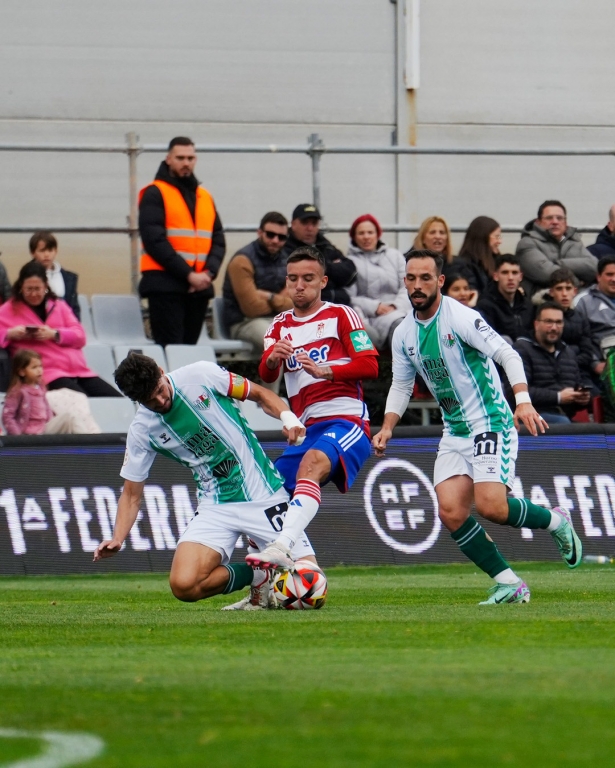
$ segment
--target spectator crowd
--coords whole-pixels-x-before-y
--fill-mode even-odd
[[[568,224],[566,206],[555,198],[539,204],[536,216],[525,225],[514,254],[501,252],[501,227],[495,219],[482,215],[470,222],[458,254],[454,256],[450,228],[442,215],[430,216],[421,224],[410,250],[428,249],[444,256],[444,294],[478,311],[490,325],[516,348],[523,360],[533,401],[543,417],[551,423],[567,422],[589,406],[592,397],[602,394],[607,402],[615,400],[610,390],[615,380],[615,300],[615,205],[609,210],[608,221],[593,245],[586,247],[576,229]],[[314,246],[324,257],[326,280],[322,300],[351,306],[360,317],[378,351],[388,353],[393,331],[411,309],[404,282],[405,255],[385,242],[380,222],[371,212],[356,217],[351,226],[345,254],[321,232],[322,214],[314,204],[302,203],[295,206],[289,221],[282,212],[272,211],[263,214],[254,239],[226,260],[222,294],[224,323],[231,338],[249,342],[258,356],[263,352],[263,340],[276,315],[293,307],[286,286],[287,258],[300,246]],[[175,137],[153,180],[140,193],[139,224],[142,244],[140,294],[148,303],[152,339],[161,346],[197,343],[226,251],[224,228],[212,196],[194,175],[197,157],[193,142],[186,137]],[[18,370],[13,370],[12,408],[18,395],[34,404],[38,385],[50,390],[64,387],[89,396],[115,396],[119,394],[87,367],[81,350],[85,343],[77,292],[78,276],[59,265],[57,240],[50,231],[35,232],[29,242],[30,258],[13,285],[0,263],[0,346],[11,358],[20,353]],[[53,418],[44,405],[36,406],[41,424]]]

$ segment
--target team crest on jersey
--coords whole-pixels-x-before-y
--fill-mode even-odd
[[[350,337],[353,347],[356,352],[360,352],[374,349],[373,343],[365,330],[358,330],[350,333]]]
[[[197,408],[201,410],[207,410],[210,406],[210,396],[206,393],[202,393],[199,397],[194,403]]]
[[[319,339],[323,337],[325,329],[325,323],[323,322],[319,322],[317,326],[316,333],[316,338]]]
[[[456,339],[454,335],[449,333],[450,334],[444,334],[441,338],[444,344],[449,347],[453,347],[456,341]]]

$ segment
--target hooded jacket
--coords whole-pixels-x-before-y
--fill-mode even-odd
[[[475,308],[484,318],[489,325],[498,333],[510,337],[514,343],[518,337],[531,335],[533,329],[534,307],[522,289],[518,289],[515,294],[512,306],[499,290],[497,281],[492,280],[481,294]]]
[[[604,359],[600,347],[600,340],[607,336],[615,334],[615,299],[610,298],[599,289],[596,284],[590,288],[588,292],[579,299],[575,309],[576,313],[588,321],[593,345],[597,359]]]
[[[562,240],[558,242],[549,232],[538,225],[534,220],[526,224],[516,250],[524,277],[524,286],[529,296],[539,289],[547,287],[552,273],[562,267],[568,267],[583,284],[591,284],[596,280],[597,259],[585,247],[575,228],[568,227]]]
[[[192,270],[183,257],[177,254],[167,239],[165,211],[162,195],[158,188],[152,185],[144,190],[139,209],[139,230],[144,249],[164,270],[148,270],[143,272],[139,287],[140,296],[147,296],[151,293],[187,293],[190,286],[187,279]],[[196,190],[200,184],[194,175],[184,178],[172,176],[167,163],[162,161],[155,178],[176,187],[181,194],[194,220],[196,204]],[[225,254],[225,236],[217,211],[212,236],[211,248],[207,258],[206,269],[215,279]],[[211,287],[199,293],[211,299],[214,295],[214,289]]]
[[[325,260],[325,272],[328,278],[328,283],[321,295],[323,301],[349,305],[351,301],[347,289],[356,279],[356,269],[353,261],[348,258],[325,237],[319,232],[314,245],[322,254]],[[295,250],[307,244],[297,239],[290,229],[288,240],[283,252],[287,258]]]
[[[615,234],[606,226],[598,235],[595,243],[589,246],[587,250],[598,259],[607,256],[615,256]]]

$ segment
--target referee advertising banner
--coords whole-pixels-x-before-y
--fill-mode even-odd
[[[122,482],[119,474],[125,447],[121,436],[106,436],[79,439],[5,438],[0,453],[0,575],[168,571],[179,536],[194,513],[196,503],[195,486],[189,471],[164,457],[157,457],[146,485],[139,518],[120,553],[112,559],[93,564],[92,553],[102,539],[110,538]],[[439,435],[436,428],[403,430],[390,442],[385,459],[369,458],[348,495],[342,495],[331,484],[323,490],[321,509],[307,531],[322,566],[467,562],[439,521],[432,475]],[[564,506],[571,510],[573,522],[588,554],[611,555],[615,554],[615,470],[612,451],[615,446],[615,430],[605,424],[570,434],[551,434],[534,438],[521,435],[513,495],[549,507]],[[484,524],[506,558],[513,560],[557,560],[560,556],[550,535],[546,532]],[[272,460],[284,449],[284,442],[263,442]],[[239,538],[233,559],[240,560],[246,555],[246,537]],[[282,522],[273,514],[271,518],[273,540]]]

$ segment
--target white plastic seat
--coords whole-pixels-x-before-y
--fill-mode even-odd
[[[114,379],[114,372],[117,366],[116,365],[112,349],[109,345],[95,343],[84,346],[82,350],[88,367],[99,376],[117,389]]]
[[[80,307],[81,313],[80,321],[86,333],[87,343],[92,343],[96,340],[96,336],[93,323],[90,303],[88,297],[84,294],[78,294],[78,302]]]
[[[91,298],[92,317],[95,333],[98,341],[114,345],[146,346],[154,343],[145,336],[139,299],[132,295],[94,294]]]
[[[224,301],[223,297],[216,297],[210,304],[212,310],[213,332],[215,337],[211,340],[217,352],[236,352],[253,353],[253,347],[249,342],[240,340],[231,339],[228,329],[224,320]],[[205,339],[209,338],[205,323],[199,339],[199,344],[205,343]]]
[[[264,432],[268,431],[278,433],[281,438],[283,425],[281,421],[272,417],[267,414],[253,401],[247,400],[240,403],[240,409],[252,430]]]
[[[114,345],[113,349],[116,365],[118,365],[127,357],[129,353],[134,351],[148,356],[155,360],[155,361],[166,373],[169,369],[165,352],[160,345],[151,344],[149,345]]]
[[[91,412],[93,417],[104,433],[126,433],[135,415],[135,406],[132,401],[124,397],[120,398],[106,397],[94,397],[88,399]]]
[[[166,357],[168,362],[169,370],[172,371],[187,365],[197,362],[204,361],[216,363],[216,356],[214,348],[210,344],[204,345],[181,345],[167,345],[165,349]]]

